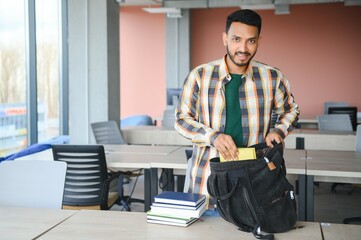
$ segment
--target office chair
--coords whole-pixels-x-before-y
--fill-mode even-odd
[[[91,123],[91,127],[97,144],[126,144],[121,134],[120,129],[116,122],[114,121],[102,121],[104,122],[99,122]]]
[[[346,107],[350,105],[346,102],[324,102],[324,115],[328,114],[329,110],[328,111],[329,107]]]
[[[22,150],[13,154],[0,158],[0,162],[7,160],[13,160],[37,153],[44,151],[51,148],[51,144],[35,143],[37,144],[33,144]]]
[[[357,125],[357,107],[329,107],[328,112],[328,114],[345,114],[349,115],[353,131],[356,131]]]
[[[114,120],[110,121],[107,121],[91,123],[91,127],[93,131],[95,139],[97,144],[119,144],[121,145],[126,144],[121,134],[120,128]],[[124,184],[130,183],[129,182],[129,177],[137,177],[140,175],[135,173],[127,172],[124,176]]]
[[[62,206],[64,187],[67,164],[63,162],[59,162],[42,160],[16,160],[14,161],[3,161],[0,165],[0,206],[13,207],[47,208],[60,209],[63,207]]]
[[[63,209],[88,209],[107,210],[115,204],[121,198],[122,190],[118,192],[110,192],[109,189],[110,183],[118,178],[118,182],[122,180],[122,172],[109,172],[107,168],[104,147],[101,145],[53,145],[52,147],[54,160],[57,161],[67,162],[67,167],[63,203]],[[122,187],[121,183],[118,187]]]
[[[106,121],[91,123],[91,127],[93,131],[95,139],[97,144],[122,144],[120,145],[126,144],[121,134],[120,128],[114,120]],[[130,182],[130,178],[135,177],[137,178],[142,175],[141,173],[142,169],[135,169],[137,170],[124,172],[122,176],[123,180],[122,184],[119,180],[118,183],[122,186],[118,188],[122,190],[123,184],[127,184]],[[124,195],[120,200],[120,202],[126,210],[130,210],[129,204],[132,202],[137,202],[144,203],[144,200],[126,197]],[[133,189],[136,185],[134,184]]]
[[[173,174],[173,170],[169,169],[162,169],[162,171],[159,180],[159,188],[163,190],[172,191],[174,191],[174,177],[178,178],[177,179],[177,191],[180,192],[185,192],[185,189],[188,189],[188,184],[189,183],[185,184],[186,179],[186,175],[180,174]],[[190,150],[186,149],[185,152],[186,156],[186,160],[188,164],[192,161],[188,161],[191,158],[192,154],[192,150]],[[190,166],[187,165],[187,173]]]
[[[331,114],[329,115],[321,115],[317,116],[318,126],[320,131],[336,131],[349,132],[353,132],[353,131],[349,115],[345,114]]]
[[[136,126],[148,126],[155,125],[151,117],[147,115],[133,115],[135,116],[131,116],[121,119],[120,124],[121,127]]]

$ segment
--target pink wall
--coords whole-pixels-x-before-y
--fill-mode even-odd
[[[301,117],[305,118],[323,113],[323,101],[346,101],[355,106],[361,111],[361,29],[359,25],[361,21],[361,6],[345,7],[341,3],[333,4],[291,5],[291,15],[275,15],[272,10],[266,10],[258,11],[263,19],[262,42],[255,59],[280,68],[290,81],[295,98],[301,109]],[[121,117],[137,114],[148,114],[153,117],[161,116],[165,107],[165,17],[161,14],[150,14],[145,12],[139,7],[124,7],[120,9],[121,53]],[[218,9],[199,9],[191,11],[191,66],[195,67],[199,64],[223,57],[225,53],[221,37],[225,27],[225,20],[227,15],[239,8],[220,8]]]
[[[120,54],[121,102],[121,119],[130,115],[145,114],[154,117],[161,116],[165,107],[165,94],[166,90],[165,73],[165,18],[163,14],[150,14],[145,12],[139,7],[122,7],[120,10]]]
[[[323,113],[323,101],[345,101],[361,110],[361,6],[346,7],[341,4],[291,5],[291,15],[275,15],[273,10],[267,10],[257,11],[263,18],[262,41],[255,59],[281,69],[291,83],[292,91],[301,111],[301,117],[305,118]],[[228,14],[239,8],[228,8],[226,9],[211,9],[193,10],[191,14],[192,30],[191,49],[191,66],[194,67],[204,62],[220,58],[226,53],[221,40],[221,34],[225,28],[225,20]]]

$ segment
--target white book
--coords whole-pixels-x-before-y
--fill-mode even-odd
[[[197,218],[198,218],[205,212],[206,208],[206,203],[204,200],[203,204],[202,204],[195,210],[184,209],[167,207],[151,206],[151,210],[152,214],[159,214],[157,215],[166,214],[171,215],[175,217],[190,218],[190,217]]]
[[[173,204],[157,202],[153,202],[152,204],[153,206],[162,207],[177,208],[181,209],[196,210],[205,202],[205,199],[199,203],[198,204],[197,206],[189,206],[185,205]]]
[[[186,224],[194,220],[194,218],[184,218],[171,215],[167,214],[153,214],[151,210],[147,212],[147,220],[153,220],[164,221],[177,223]]]
[[[153,223],[167,225],[179,226],[186,227],[188,226],[197,220],[197,218],[193,218],[190,222],[186,223],[180,223],[165,221],[157,220],[147,219],[148,224],[149,223]]]

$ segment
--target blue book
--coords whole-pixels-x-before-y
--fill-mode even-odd
[[[201,202],[205,200],[205,195],[201,194],[192,193],[176,192],[169,191],[165,191],[161,193],[154,197],[155,201],[155,202],[162,203],[176,204],[181,205],[192,206],[196,206]]]

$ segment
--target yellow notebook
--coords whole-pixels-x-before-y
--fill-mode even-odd
[[[238,156],[237,160],[252,160],[256,159],[256,157],[255,148],[238,148]],[[220,161],[222,162],[226,161],[222,155],[220,155]]]

